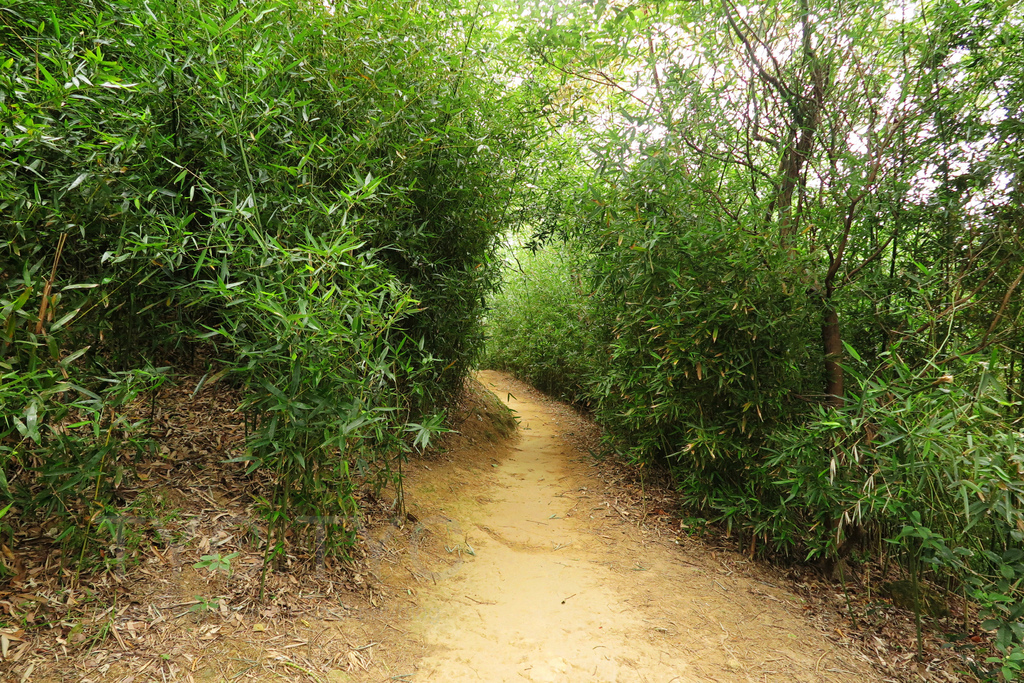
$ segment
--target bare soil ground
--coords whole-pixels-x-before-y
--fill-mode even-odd
[[[142,482],[130,495],[149,497],[152,521],[128,520],[121,560],[77,581],[61,575],[59,551],[44,527],[19,529],[4,556],[17,575],[0,587],[0,681],[191,681],[300,680],[335,683],[350,681],[764,681],[956,680],[957,656],[937,648],[932,636],[927,663],[913,664],[907,616],[880,605],[874,621],[853,628],[841,612],[848,606],[840,589],[810,576],[756,563],[719,538],[695,537],[674,508],[672,493],[618,463],[596,460],[598,429],[574,412],[506,376],[485,371],[468,389],[452,433],[432,456],[411,462],[406,481],[407,513],[395,515],[391,496],[365,497],[356,556],[322,565],[296,551],[284,571],[268,575],[266,600],[257,600],[261,565],[251,493],[261,482],[247,480],[223,460],[240,447],[242,426],[231,396],[210,387],[193,395],[183,386],[171,414],[156,415],[165,458],[142,468]],[[230,570],[195,566],[203,557],[231,555]],[[516,426],[494,394],[516,411]]]
[[[473,461],[418,474],[408,484],[414,512],[429,535],[444,538],[444,551],[459,557],[443,572],[394,565],[380,577],[385,584],[408,589],[412,594],[405,624],[427,647],[427,655],[415,664],[415,679],[429,681],[869,681],[882,679],[857,654],[828,641],[801,617],[801,599],[776,586],[725,571],[714,555],[697,556],[652,534],[604,496],[584,454],[561,438],[565,430],[551,411],[498,374],[485,372],[478,378],[517,412],[521,435],[515,444],[482,463]],[[472,494],[459,490],[455,482],[473,480]]]

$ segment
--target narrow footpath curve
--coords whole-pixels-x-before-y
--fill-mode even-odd
[[[684,550],[626,522],[598,493],[600,486],[586,460],[566,441],[551,411],[501,373],[483,372],[477,378],[518,413],[520,435],[480,471],[482,480],[464,487],[444,486],[446,473],[432,470],[409,480],[409,501],[424,533],[444,538],[440,555],[456,559],[437,572],[414,560],[408,571],[417,581],[407,592],[416,597],[405,627],[428,651],[408,680],[428,682],[511,681],[687,682],[691,681],[824,682],[882,681],[878,675],[851,652],[833,645],[800,617],[800,599],[780,588],[734,575],[706,558],[688,557]]]

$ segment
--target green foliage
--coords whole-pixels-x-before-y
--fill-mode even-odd
[[[785,420],[802,404],[795,398],[815,385],[806,377],[815,354],[807,332],[810,313],[804,286],[793,273],[792,263],[759,239],[751,239],[728,222],[717,220],[709,207],[696,211],[674,197],[686,196],[686,187],[668,187],[656,196],[605,197],[623,208],[605,213],[608,228],[596,232],[591,275],[606,352],[599,355],[600,369],[593,388],[597,415],[625,443],[632,457],[643,462],[667,459],[686,481],[725,484],[762,444],[765,429]],[[635,182],[641,187],[649,178],[637,175]]]
[[[224,555],[220,553],[215,553],[202,556],[200,560],[192,566],[197,569],[206,569],[212,574],[220,572],[225,573],[230,579],[231,573],[231,561],[239,555],[238,551]]]
[[[1014,547],[999,553],[985,550],[984,557],[995,570],[995,578],[973,577],[971,583],[975,586],[971,595],[981,608],[979,615],[983,619],[982,628],[995,632],[995,646],[1000,656],[986,658],[988,663],[995,664],[1005,680],[1017,680],[1024,671],[1024,605],[1019,596],[1019,588],[1024,578],[1024,553],[1020,548]]]
[[[617,449],[636,461],[667,463],[688,505],[742,535],[751,547],[801,560],[843,560],[860,538],[886,539],[916,586],[930,579],[973,590],[996,635],[999,669],[981,674],[1014,678],[1020,662],[1021,583],[1008,577],[1024,529],[1019,427],[1024,383],[1020,297],[1024,259],[1020,233],[1021,6],[1017,3],[930,2],[900,13],[875,0],[847,4],[778,0],[748,13],[729,3],[668,2],[583,9],[529,1],[519,36],[551,78],[548,111],[572,142],[585,147],[578,181],[550,187],[544,215],[533,221],[538,242],[561,238],[586,255],[587,351],[592,372],[584,393]],[[537,334],[525,315],[505,324],[534,358],[564,358],[563,342]]]
[[[573,402],[585,402],[586,384],[591,373],[593,339],[592,318],[580,271],[570,251],[553,248],[535,252],[513,248],[506,255],[507,272],[502,289],[490,299],[486,318],[487,346],[481,364],[486,367],[510,372],[548,393]]]
[[[525,2],[512,39],[493,10],[446,0],[399,6],[368,0],[335,7],[308,0],[124,0],[57,3],[29,0],[0,11],[0,499],[6,514],[59,514],[67,521],[60,537],[83,558],[118,503],[113,494],[147,450],[146,425],[128,410],[179,373],[198,370],[241,386],[251,431],[240,468],[270,473],[273,485],[256,503],[269,522],[267,560],[282,556],[288,525],[313,523],[341,550],[351,542],[354,515],[356,483],[400,488],[402,461],[443,431],[443,415],[481,345],[485,297],[495,290],[500,231],[529,224],[529,249],[512,250],[504,289],[490,300],[486,362],[595,410],[616,448],[638,463],[666,462],[693,513],[717,519],[765,549],[800,559],[842,559],[860,534],[887,539],[915,583],[944,574],[975,596],[996,639],[998,674],[1012,680],[1022,662],[1021,557],[1024,529],[1019,426],[1024,382],[1020,290],[1024,277],[1021,214],[1022,11],[1020,4],[933,2],[898,16],[881,0],[844,4],[780,0],[751,15],[730,4],[679,2],[581,8]]]
[[[404,8],[368,0],[337,10],[306,0],[191,2],[121,0],[57,4],[29,1],[4,10],[0,31],[0,334],[0,493],[14,500],[20,515],[53,513],[86,522],[85,535],[113,504],[111,489],[132,476],[133,455],[146,450],[145,423],[126,419],[127,405],[154,392],[165,378],[202,368],[241,387],[253,429],[241,464],[273,473],[275,487],[262,502],[274,535],[267,554],[283,552],[284,529],[301,517],[348,518],[358,513],[352,493],[358,478],[379,487],[397,480],[402,457],[433,435],[482,341],[479,323],[483,296],[494,284],[492,252],[515,177],[511,169],[526,152],[519,94],[481,69],[491,40],[488,16],[445,0]],[[344,548],[353,538],[345,533],[335,546]]]

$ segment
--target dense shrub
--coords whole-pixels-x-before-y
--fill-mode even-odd
[[[594,210],[581,209],[575,246],[548,245],[551,252],[525,261],[522,274],[510,263],[507,289],[495,300],[489,361],[559,391],[566,373],[584,377],[581,394],[607,431],[610,445],[633,461],[667,466],[689,511],[717,521],[742,538],[746,549],[795,561],[850,562],[854,549],[894,555],[911,577],[947,587],[978,604],[1001,652],[995,661],[1013,676],[1022,639],[1020,579],[1024,574],[1024,488],[1020,479],[1024,442],[1005,412],[1011,410],[1000,353],[938,357],[926,338],[903,338],[891,331],[919,327],[941,297],[942,273],[917,266],[911,278],[872,273],[855,291],[832,298],[848,340],[843,368],[848,382],[841,403],[826,395],[821,344],[821,301],[813,255],[778,249],[775,242],[745,230],[702,200],[690,182],[670,173],[647,177],[636,168],[632,186],[607,186]],[[569,288],[563,253],[581,253],[589,254],[568,272],[586,272],[583,291]],[[573,301],[586,302],[584,325],[578,326]],[[886,292],[886,309],[871,304],[874,290]]]
[[[526,249],[513,249],[505,256],[506,272],[502,288],[490,299],[486,319],[487,344],[485,354],[481,362],[483,366],[510,372],[550,394],[572,402],[585,403],[588,395],[586,385],[593,368],[593,323],[578,260],[569,250],[551,249],[533,252]]]
[[[475,14],[444,0],[403,9],[369,0],[337,9],[304,0],[197,3],[122,1],[69,3],[27,2],[5,8],[0,30],[0,310],[3,377],[0,383],[0,472],[18,476],[14,486],[0,479],[0,491],[20,512],[94,510],[112,503],[100,483],[132,475],[125,447],[146,430],[119,421],[123,405],[201,361],[245,389],[245,406],[257,425],[242,461],[273,474],[277,486],[264,505],[280,539],[293,515],[351,515],[352,469],[379,483],[391,479],[405,452],[428,441],[482,341],[478,320],[494,275],[490,256],[511,183],[507,165],[524,151],[517,107],[493,104],[516,93],[483,77],[466,52],[485,33]],[[81,472],[68,478],[67,462],[81,462]]]

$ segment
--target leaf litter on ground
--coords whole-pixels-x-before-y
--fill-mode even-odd
[[[386,542],[371,542],[371,529],[396,525],[387,496],[361,495],[363,528],[347,559],[319,558],[298,546],[286,556],[282,571],[268,573],[267,601],[258,601],[262,556],[258,540],[266,535],[252,501],[273,482],[265,472],[244,476],[237,464],[225,462],[243,451],[245,428],[238,393],[223,383],[207,383],[196,392],[199,378],[182,378],[176,387],[163,387],[154,407],[140,400],[139,417],[152,410],[151,434],[158,446],[155,456],[138,464],[138,481],[126,483],[120,494],[133,511],[123,522],[136,535],[131,547],[112,547],[107,565],[75,580],[50,534],[50,520],[29,520],[13,525],[13,547],[4,545],[3,554],[15,573],[0,585],[0,655],[6,668],[22,681],[59,679],[143,681],[173,678],[195,682],[226,675],[240,680],[301,674],[313,680],[361,680],[344,676],[396,676],[393,666],[417,661],[416,645],[400,642],[402,630],[389,622],[389,604],[403,598],[388,592],[373,575],[372,563],[400,561]],[[799,596],[800,605],[789,604],[837,645],[854,648],[892,680],[967,681],[963,660],[943,637],[944,619],[929,620],[923,662],[916,662],[912,614],[875,597],[866,587],[883,585],[881,567],[863,565],[848,592],[813,567],[773,564],[753,559],[720,529],[686,517],[666,475],[609,457],[585,458],[603,483],[601,490],[577,490],[576,497],[658,539],[682,545],[696,562],[725,576],[739,575],[755,580],[764,599],[793,603],[786,595]],[[509,418],[489,403],[482,386],[470,384],[452,422],[455,429],[429,457],[444,459],[444,451],[497,442],[509,435]],[[601,454],[600,430],[581,413],[520,383],[517,391],[540,401],[552,411],[566,438],[579,453]],[[977,633],[969,643],[984,653],[988,636]]]

